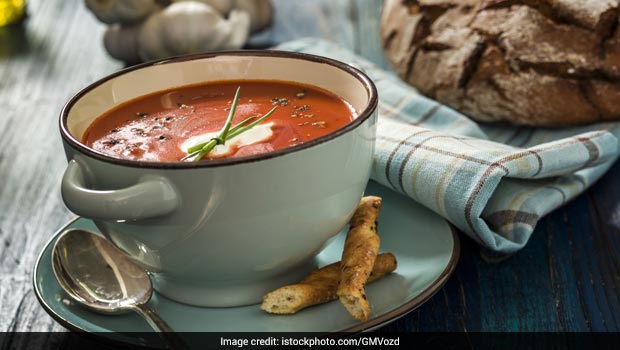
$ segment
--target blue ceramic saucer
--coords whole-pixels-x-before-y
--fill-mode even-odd
[[[393,252],[397,258],[398,267],[395,272],[367,286],[367,295],[372,307],[370,320],[361,324],[353,319],[339,302],[335,301],[303,310],[294,315],[273,315],[263,312],[258,305],[228,308],[201,308],[174,302],[155,293],[149,304],[176,331],[195,332],[356,332],[374,329],[395,320],[418,307],[440,289],[453,271],[457,262],[460,248],[457,236],[451,226],[441,217],[411,200],[386,188],[371,182],[366,191],[366,195],[377,195],[383,197],[383,207],[378,221],[381,244],[380,252]],[[112,340],[130,343],[140,343],[135,337],[125,336],[118,332],[152,332],[146,322],[138,316],[131,313],[119,315],[105,315],[92,312],[78,305],[61,289],[54,276],[51,265],[51,250],[60,232],[74,227],[99,232],[91,220],[78,218],[63,226],[48,242],[38,258],[34,272],[34,288],[39,302],[50,315],[68,329],[96,333]],[[316,257],[318,266],[323,266],[340,260],[346,231],[344,230]]]

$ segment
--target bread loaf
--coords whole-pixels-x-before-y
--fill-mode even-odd
[[[620,51],[619,0],[386,0],[381,18],[381,38],[386,55],[398,74],[422,93],[481,121],[506,121],[522,125],[555,126],[572,125],[620,119]]]

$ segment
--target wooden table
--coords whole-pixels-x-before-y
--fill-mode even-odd
[[[104,27],[85,9],[81,1],[51,0],[29,0],[28,5],[30,16],[22,27],[0,29],[0,259],[0,331],[60,331],[64,330],[39,305],[33,293],[31,275],[37,254],[53,232],[74,216],[63,205],[60,194],[60,179],[66,164],[57,127],[60,109],[72,94],[93,81],[121,68],[122,64],[110,58],[104,51],[101,40]],[[390,331],[620,331],[620,180],[620,164],[616,164],[592,189],[542,220],[527,247],[510,259],[498,264],[488,264],[481,259],[476,245],[463,234],[461,258],[456,271],[445,287],[423,306],[381,330]],[[262,46],[304,36],[328,37],[385,67],[378,38],[380,1],[276,0],[277,15],[273,29],[253,40],[253,46]]]

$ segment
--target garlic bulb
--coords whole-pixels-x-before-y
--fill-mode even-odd
[[[139,23],[134,25],[118,25],[118,24],[108,27],[104,35],[104,45],[107,51],[111,56],[128,64],[132,64],[139,63],[141,60],[138,53],[138,35],[142,25]]]
[[[87,7],[101,22],[109,24],[118,23],[125,24],[137,22],[160,8],[157,0],[84,0]]]
[[[143,25],[138,36],[139,57],[143,60],[149,60],[183,54],[226,49],[237,49],[242,47],[247,40],[249,34],[250,22],[248,14],[243,11],[232,10],[227,19],[223,18],[219,12],[212,7],[201,2],[193,1],[182,1],[173,3],[161,11],[150,16]]]
[[[220,12],[224,16],[228,16],[233,9],[236,9],[246,11],[250,17],[251,24],[250,29],[252,33],[260,31],[268,27],[271,23],[273,10],[272,5],[270,0],[172,0],[173,2],[196,1],[204,3],[211,6]]]

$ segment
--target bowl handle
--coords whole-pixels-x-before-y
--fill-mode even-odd
[[[62,180],[61,191],[64,202],[69,209],[76,214],[88,218],[98,220],[136,220],[150,218],[165,215],[175,210],[179,204],[179,199],[176,191],[166,178],[155,176],[143,176],[137,184],[122,189],[108,190],[98,190],[88,189],[85,184],[85,165],[73,159],[69,163]]]

